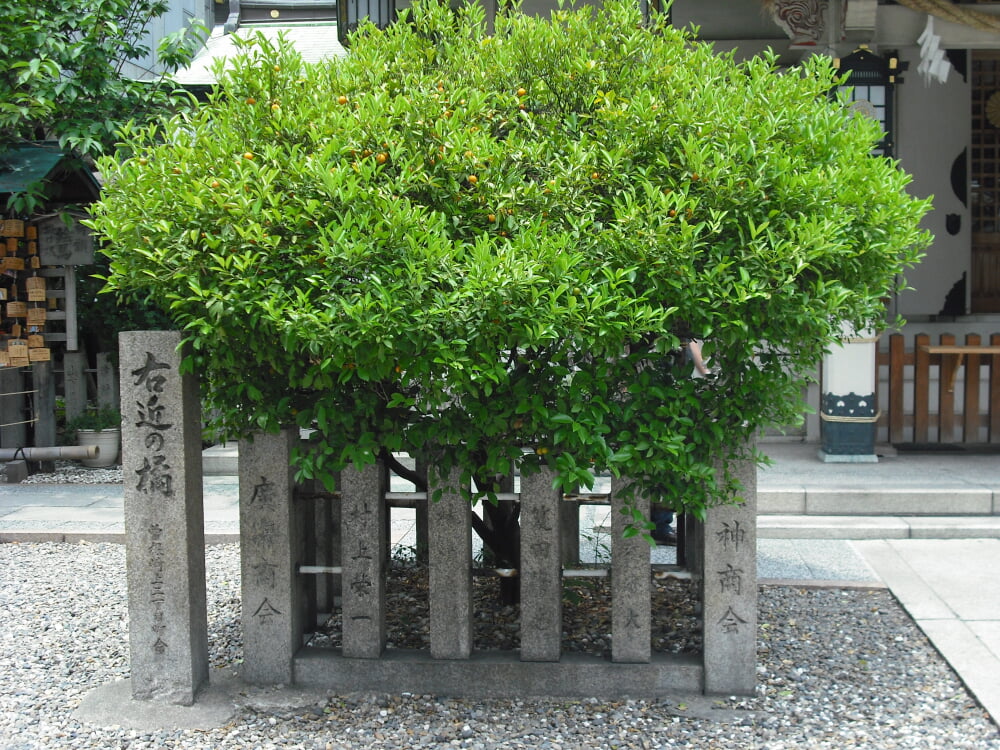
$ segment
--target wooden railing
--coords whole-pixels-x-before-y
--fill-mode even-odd
[[[878,367],[888,367],[888,396],[883,402],[882,424],[887,425],[889,442],[896,444],[1000,444],[1000,334],[993,334],[986,345],[978,334],[968,334],[960,345],[951,334],[942,334],[935,344],[927,334],[916,334],[909,349],[903,334],[892,334],[887,352],[878,352]]]

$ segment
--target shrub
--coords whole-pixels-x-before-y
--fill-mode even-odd
[[[348,463],[363,465],[393,451],[408,451],[443,469],[457,465],[486,488],[513,463],[525,471],[548,462],[565,485],[590,484],[592,470],[611,470],[678,509],[698,513],[733,490],[731,480],[714,481],[716,462],[736,459],[759,427],[790,424],[802,415],[801,385],[847,321],[860,328],[882,324],[884,299],[930,240],[917,226],[930,203],[906,195],[907,176],[892,161],[870,155],[879,127],[829,97],[835,74],[821,56],[782,72],[771,54],[738,64],[657,18],[645,25],[634,3],[614,0],[601,9],[558,10],[546,21],[514,13],[498,16],[491,36],[479,6],[418,5],[385,32],[368,26],[354,34],[347,58],[308,66],[287,46],[256,38],[231,62],[206,106],[153,127],[124,133],[128,160],[101,163],[108,187],[91,224],[109,243],[111,289],[158,298],[184,332],[219,427],[239,434],[296,424],[316,431],[295,460],[300,477],[325,477]],[[720,374],[715,382],[694,379],[678,349],[691,334],[700,337]]]

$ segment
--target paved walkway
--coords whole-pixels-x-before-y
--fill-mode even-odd
[[[1000,551],[1000,457],[962,454],[887,454],[877,463],[840,464],[820,462],[815,445],[775,443],[762,446],[775,463],[758,471],[758,575],[763,583],[793,582],[798,585],[887,586],[990,714],[1000,723]],[[90,485],[0,484],[0,541],[121,541],[124,535],[122,485],[104,484]],[[226,455],[206,454],[206,471],[228,472],[204,477],[206,542],[212,543],[238,540],[238,485]],[[592,506],[581,511],[581,555],[596,560],[606,548],[606,509]],[[414,544],[413,510],[397,509],[392,513],[392,543],[405,547]],[[659,547],[652,553],[654,562],[672,562],[673,548]]]

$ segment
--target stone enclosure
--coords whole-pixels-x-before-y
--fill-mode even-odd
[[[579,500],[552,489],[552,476],[544,472],[522,478],[520,492],[509,499],[521,503],[520,650],[481,651],[473,643],[471,504],[452,488],[437,502],[425,502],[431,492],[411,494],[425,528],[429,570],[430,649],[386,649],[387,503],[388,472],[380,465],[344,470],[336,493],[307,493],[293,483],[289,457],[299,431],[260,434],[240,443],[239,490],[244,654],[239,677],[249,684],[293,685],[339,691],[373,691],[475,696],[655,697],[673,693],[752,694],[755,688],[757,611],[755,466],[749,462],[740,469],[745,502],[710,509],[704,522],[686,521],[686,566],[657,566],[659,574],[693,578],[699,595],[703,642],[702,657],[653,653],[651,646],[651,569],[649,545],[640,537],[625,538],[618,481],[601,501],[610,502],[612,523],[610,567],[612,647],[610,659],[561,652],[563,580],[578,574]],[[120,335],[124,481],[132,696],[137,699],[190,705],[209,678],[202,495],[200,409],[195,377],[181,374],[178,332],[130,332]],[[342,617],[341,648],[318,648],[305,644],[319,622],[338,609]]]

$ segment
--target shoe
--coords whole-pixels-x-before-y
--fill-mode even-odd
[[[664,533],[653,533],[652,536],[657,545],[668,546],[677,546],[677,535],[672,531]]]

